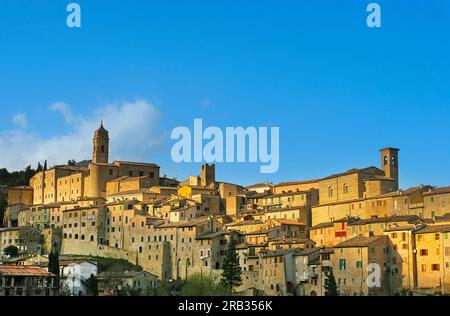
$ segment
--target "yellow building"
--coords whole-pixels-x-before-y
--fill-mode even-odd
[[[440,292],[443,294],[450,294],[450,241],[449,237],[450,229],[450,225],[436,225],[434,226],[430,226],[416,232],[415,236],[417,263],[417,272],[418,276],[417,285],[418,289],[428,289],[433,292]]]

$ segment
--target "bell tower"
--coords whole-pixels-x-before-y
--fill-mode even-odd
[[[109,157],[109,134],[107,130],[103,127],[103,122],[102,122],[99,128],[95,131],[93,141],[93,163],[108,163]]]
[[[399,190],[399,172],[398,155],[399,149],[395,148],[384,148],[380,150],[381,154],[381,168],[384,172],[386,177],[389,177],[395,180],[395,190]]]

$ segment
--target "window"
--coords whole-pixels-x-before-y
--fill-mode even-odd
[[[421,249],[420,252],[420,256],[428,256],[428,250],[426,249]]]
[[[388,162],[388,158],[386,155],[384,158],[384,164],[385,166],[388,165],[389,161]]]
[[[133,177],[133,171],[129,171],[129,177]]]
[[[431,269],[433,271],[440,271],[440,265],[438,264],[432,264]]]
[[[105,146],[103,145],[101,145],[101,152],[104,153],[105,151]]]
[[[346,270],[346,260],[344,259],[340,259],[339,264],[340,270],[342,271]]]
[[[328,195],[329,197],[333,197],[333,188],[330,186],[328,189]]]
[[[343,187],[343,194],[346,194],[344,195],[348,194],[349,191],[348,184],[344,184]]]
[[[356,268],[361,269],[362,269],[362,261],[357,261],[356,264]]]

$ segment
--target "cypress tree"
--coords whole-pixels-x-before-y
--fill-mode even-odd
[[[338,296],[340,295],[336,281],[332,270],[331,270],[328,275],[324,285],[325,292],[325,296]]]
[[[222,283],[227,286],[227,287],[232,295],[233,286],[234,287],[242,285],[242,280],[241,276],[242,272],[239,261],[239,256],[236,251],[234,239],[232,232],[231,234],[230,240],[227,247],[226,254],[223,264]]]

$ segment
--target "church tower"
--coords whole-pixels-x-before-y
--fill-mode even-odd
[[[102,122],[99,128],[95,131],[93,141],[93,163],[108,163],[109,157],[109,134],[107,130],[103,127],[103,122]]]
[[[380,150],[381,154],[381,159],[382,169],[384,172],[386,177],[389,177],[395,180],[395,190],[399,190],[399,172],[398,155],[399,149],[395,148],[384,148]]]

